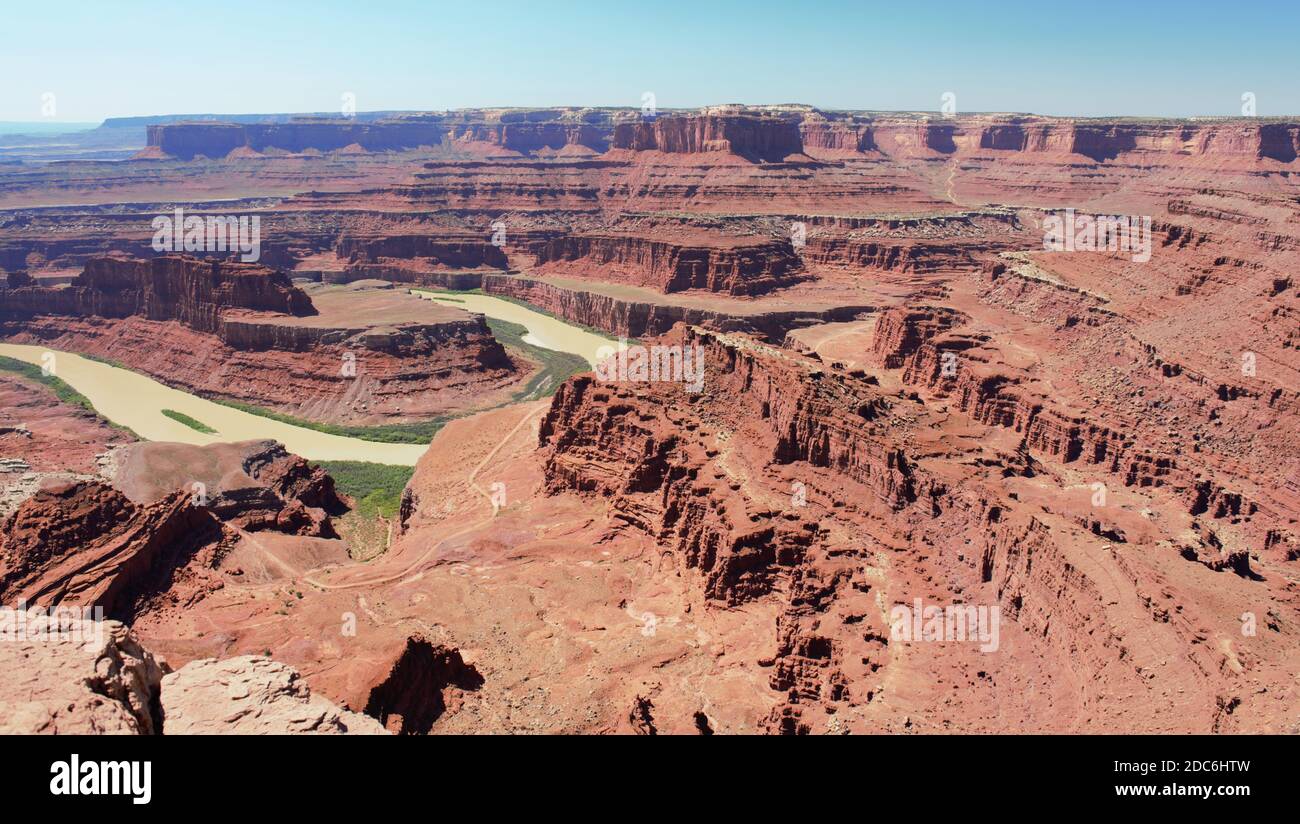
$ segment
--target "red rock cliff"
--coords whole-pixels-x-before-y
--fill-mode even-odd
[[[467,144],[481,143],[524,154],[530,154],[547,149],[557,151],[569,148],[581,148],[597,153],[603,152],[608,148],[611,135],[610,130],[589,124],[554,122],[544,123],[472,123],[452,125],[449,136],[454,143]]]
[[[429,267],[457,269],[473,269],[486,267],[506,270],[509,265],[504,251],[491,243],[487,233],[481,236],[394,235],[374,238],[368,237],[346,237],[336,245],[336,255],[352,263],[367,264],[381,264],[389,262],[417,261]]]
[[[259,265],[176,256],[164,256],[146,260],[109,257],[90,260],[82,274],[68,287],[55,289],[33,286],[1,291],[0,320],[19,320],[43,313],[112,318],[139,316],[158,321],[175,320],[201,332],[218,333],[222,328],[222,313],[229,308],[280,313],[299,317],[317,314],[309,297],[280,272]]]
[[[602,279],[648,287],[666,293],[697,289],[733,295],[757,295],[806,279],[801,262],[788,241],[729,241],[715,245],[611,234],[607,235],[565,235],[545,240],[534,249],[537,266],[543,270],[580,277],[596,275]]]
[[[1005,727],[1006,719],[984,709],[1022,694],[1027,683],[1043,696],[1026,709],[1025,729],[1219,729],[1244,686],[1204,642],[1214,603],[1223,585],[1179,574],[1181,563],[1216,570],[1242,563],[1241,555],[1201,556],[1202,547],[1177,548],[1152,541],[1118,550],[1102,546],[1126,542],[1123,531],[1098,522],[1084,499],[1083,518],[1073,517],[1069,501],[1053,492],[1046,507],[1022,499],[1045,468],[1026,451],[1000,452],[989,439],[967,443],[944,432],[952,412],[903,393],[884,396],[866,376],[823,367],[806,358],[747,339],[680,328],[659,342],[701,346],[706,356],[705,390],[695,397],[670,382],[607,382],[579,375],[560,387],[540,431],[547,491],[574,492],[604,503],[616,524],[648,534],[711,598],[732,604],[761,599],[778,609],[772,656],[759,661],[782,700],[763,724],[772,731],[794,733],[878,727],[853,718],[895,691],[934,682],[938,670],[963,673],[970,690],[944,690],[943,713],[973,730]],[[999,655],[986,655],[973,645],[919,656],[880,619],[890,604],[910,604],[913,598],[997,606],[1003,614]],[[888,325],[886,352],[915,351],[914,360],[937,340],[924,329],[949,322],[932,311]],[[1098,698],[1119,691],[1147,709],[1135,725],[1131,707]],[[1043,440],[1032,447],[1055,461],[1061,457]],[[1169,700],[1172,680],[1185,685],[1179,701]],[[1163,680],[1150,679],[1151,667],[1169,667]]]
[[[300,121],[270,124],[186,123],[150,125],[147,134],[148,146],[155,147],[164,154],[187,160],[195,157],[222,158],[235,149],[246,147],[256,151],[275,149],[292,152],[301,152],[310,149],[325,151],[341,149],[355,144],[371,151],[399,150],[439,145],[447,134],[447,126],[436,120],[413,120],[373,123],[349,121]]]
[[[668,153],[693,153],[716,152],[730,153],[756,160],[779,161],[792,154],[802,154],[803,147],[798,123],[787,118],[734,114],[699,114],[695,115],[667,115],[651,120],[616,124],[611,148],[638,151],[655,150]]]
[[[4,524],[0,547],[0,597],[7,603],[25,601],[34,606],[68,604],[101,606],[109,617],[130,621],[143,606],[159,601],[177,605],[190,602],[223,583],[213,570],[229,547],[233,536],[211,513],[192,505],[189,491],[178,491],[148,506],[133,505],[123,494],[101,483],[89,482],[55,487],[40,491],[20,505]]]

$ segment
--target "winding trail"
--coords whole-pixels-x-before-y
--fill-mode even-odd
[[[954,189],[955,181],[955,177],[959,169],[959,161],[956,157],[950,163],[949,172],[945,182],[945,189],[944,194],[945,198],[954,204],[959,206],[963,205],[956,198]]]
[[[329,569],[335,569],[340,567],[322,567],[308,572],[303,579],[306,583],[324,590],[339,590],[382,585],[403,579],[415,574],[424,566],[431,556],[435,554],[448,542],[465,534],[478,530],[492,521],[496,514],[494,506],[493,513],[487,517],[462,528],[442,539],[401,572],[366,580],[337,584],[326,584],[311,576]],[[535,410],[524,415],[489,452],[470,473],[468,480],[470,487],[484,496],[491,505],[491,495],[477,484],[476,477],[497,454],[506,443],[517,434],[520,429],[544,410]]]

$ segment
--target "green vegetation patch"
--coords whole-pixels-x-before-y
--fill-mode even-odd
[[[183,413],[169,409],[164,409],[160,412],[165,416],[201,433],[208,434],[217,434],[217,430]]]
[[[578,355],[539,347],[524,341],[523,336],[527,334],[527,328],[521,325],[488,317],[487,323],[495,338],[504,345],[521,350],[531,359],[541,363],[542,368],[522,389],[515,393],[510,402],[515,403],[535,400],[553,395],[559,385],[573,375],[592,370],[586,359]]]
[[[87,398],[61,379],[53,375],[47,375],[43,374],[41,367],[20,360],[0,355],[0,371],[10,372],[44,385],[52,391],[60,401],[81,407],[92,412],[96,411],[92,403]]]
[[[436,433],[450,420],[452,416],[439,416],[430,420],[368,426],[356,425],[346,425],[318,422],[270,410],[254,405],[232,400],[213,397],[212,401],[249,413],[294,426],[334,435],[381,443],[428,444]]]
[[[382,517],[391,520],[397,515],[403,490],[414,472],[414,467],[391,465],[358,461],[323,461],[317,463],[332,476],[339,491],[354,499],[355,503],[354,512],[364,518]]]
[[[38,383],[49,389],[61,402],[80,407],[94,414],[108,425],[127,433],[138,440],[138,435],[127,427],[112,422],[100,415],[88,398],[56,376],[43,374],[41,367],[19,360],[5,356],[0,356],[0,371],[11,373]]]

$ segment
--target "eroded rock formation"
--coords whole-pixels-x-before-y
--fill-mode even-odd
[[[12,340],[105,357],[190,390],[322,418],[341,420],[431,416],[478,394],[500,392],[513,383],[519,370],[481,318],[383,290],[356,297],[332,292],[311,297],[280,272],[259,266],[165,255],[148,261],[112,257],[93,260],[68,287],[27,286],[0,292],[0,333]]]
[[[605,282],[624,282],[666,293],[695,289],[731,295],[757,295],[807,278],[801,272],[802,265],[789,243],[759,242],[689,246],[682,242],[631,236],[567,236],[551,240],[536,250],[537,267],[540,272],[581,276],[596,271]]]
[[[790,155],[802,153],[802,143],[797,123],[787,118],[724,113],[705,113],[691,116],[666,115],[638,122],[622,123],[615,126],[612,148],[634,151],[658,151],[672,154],[717,152],[733,154],[754,160],[781,161]]]
[[[636,732],[645,734],[1020,731],[1278,732],[1293,729],[1299,621],[1292,578],[1300,554],[1299,347],[1297,124],[1266,119],[1174,121],[836,112],[784,106],[649,112],[588,109],[485,110],[261,125],[160,127],[150,151],[192,160],[139,163],[111,176],[30,167],[5,171],[0,236],[6,336],[117,358],[183,385],[334,420],[448,411],[444,395],[507,402],[507,370],[479,318],[407,318],[370,278],[428,287],[477,289],[650,345],[700,347],[705,386],[573,377],[543,404],[515,404],[450,423],[407,486],[388,553],[359,565],[325,532],[328,490],[293,461],[230,462],[232,485],[216,479],[229,528],[257,529],[258,545],[240,544],[241,584],[213,591],[169,613],[164,593],[136,600],[135,625],[180,662],[272,650],[324,696],[404,732]],[[198,263],[132,264],[132,272],[182,268],[183,290],[132,274],[94,282],[77,271],[110,250],[145,255],[158,186],[183,191],[198,180],[202,197],[231,196],[271,227],[263,256],[282,276]],[[894,613],[932,605],[1001,616],[997,639],[904,638]],[[1072,214],[1078,227],[1119,217],[1149,228],[1135,248],[1050,248],[1046,226]],[[61,564],[26,546],[10,586],[58,591]],[[73,508],[134,522],[155,503],[90,497]],[[342,351],[358,353],[359,381],[334,378]],[[17,418],[0,443],[26,443]],[[64,447],[83,470],[94,455]]]
[[[313,693],[294,668],[266,658],[241,656],[224,660],[206,659],[192,662],[162,678],[159,687],[164,732],[171,735],[216,734],[262,735],[267,734],[344,734],[385,735],[383,727],[370,717],[341,709],[326,699]]]
[[[441,716],[458,705],[460,691],[479,689],[484,680],[474,666],[464,661],[459,650],[442,645],[436,645],[419,635],[411,635],[389,663],[385,672],[375,671],[379,676],[366,697],[363,705],[365,714],[375,719],[390,732],[406,735],[427,735]]]
[[[138,503],[152,504],[179,489],[189,491],[192,498],[225,522],[247,531],[269,530],[315,537],[337,537],[330,518],[348,509],[348,505],[335,490],[333,479],[320,467],[286,451],[282,444],[270,440],[200,446],[169,443],[138,443],[124,448],[115,456],[116,468],[114,484]]]
[[[225,323],[227,310],[247,310],[277,313],[299,317],[317,314],[310,299],[281,273],[258,265],[172,256],[151,259],[103,258],[90,261],[81,275],[66,288],[52,289],[30,285],[6,291],[0,298],[0,318],[6,321],[28,320],[37,315],[60,315],[117,319],[138,316],[157,321],[177,321],[190,328],[226,338]]]
[[[6,519],[0,541],[0,598],[6,603],[25,602],[35,606],[86,605],[101,606],[110,617],[129,621],[142,610],[188,605],[224,583],[215,570],[232,543],[233,536],[215,516],[194,504],[189,491],[176,491],[154,503],[140,506],[104,483],[90,482],[51,485],[26,500]]]
[[[297,671],[279,662],[254,656],[193,661],[175,671],[139,643],[134,633],[117,620],[101,621],[75,610],[18,612],[7,608],[0,611],[0,663],[9,674],[0,688],[0,730],[6,734],[115,735],[195,734],[385,734],[385,730],[371,717],[343,710],[310,690]]]
[[[1079,459],[1035,438],[1005,453],[988,446],[969,449],[937,440],[943,418],[916,398],[888,397],[852,374],[737,337],[680,329],[682,345],[701,345],[712,370],[703,397],[689,398],[679,384],[607,383],[580,376],[562,388],[541,428],[549,492],[574,491],[607,501],[615,520],[651,537],[685,569],[697,569],[705,595],[728,605],[777,596],[783,605],[771,658],[771,686],[786,698],[768,719],[773,732],[822,731],[829,717],[849,730],[869,717],[887,689],[879,674],[908,670],[890,626],[888,606],[919,598],[994,604],[1014,627],[1001,641],[1026,655],[1031,646],[1081,682],[1098,681],[1170,716],[1147,719],[1144,728],[1225,725],[1219,697],[1242,692],[1236,675],[1220,676],[1215,654],[1200,650],[1164,678],[1210,679],[1199,696],[1167,705],[1142,672],[1154,664],[1129,661],[1136,647],[1149,653],[1155,635],[1196,650],[1196,627],[1209,616],[1191,608],[1201,587],[1215,587],[1184,565],[1188,557],[1213,570],[1233,569],[1234,560],[1208,562],[1173,545],[1180,527],[1170,523],[1164,541],[1143,541],[1161,560],[1122,547],[1134,540],[1127,528],[1079,516],[1063,517],[1068,507],[1040,505],[1042,478],[1056,473],[1032,454],[1062,466]],[[1093,703],[1086,694],[1051,697],[1042,722],[1102,729],[1126,725],[1124,710]],[[961,317],[917,311],[879,325],[879,350],[888,355],[915,347],[925,334],[906,329],[940,329]],[[1151,487],[1120,463],[1102,470],[1115,486]],[[1165,589],[1158,600],[1182,603],[1182,616],[1172,624],[1152,603],[1156,582]],[[1118,615],[1130,609],[1137,625],[1119,630]],[[1234,513],[1224,511],[1216,529],[1233,531]],[[876,566],[882,550],[896,556],[886,570]],[[1167,505],[1180,499],[1173,488],[1161,498]],[[1281,597],[1270,586],[1257,597]],[[1266,666],[1257,677],[1274,677]]]
[[[26,614],[7,608],[0,610],[0,663],[7,675],[0,684],[0,732],[13,735],[46,734],[154,734],[161,731],[162,714],[157,694],[166,669],[122,624],[116,621],[95,621],[72,612],[62,615],[36,611]]]

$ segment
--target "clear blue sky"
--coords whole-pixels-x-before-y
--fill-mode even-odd
[[[944,91],[955,93],[958,111],[1029,111],[1048,114],[1173,116],[1240,114],[1242,92],[1254,92],[1259,116],[1300,115],[1300,2],[1293,0],[1070,2],[923,2],[720,2],[677,0],[386,2],[382,0],[117,2],[4,0],[0,58],[0,120],[41,121],[42,94],[54,92],[57,120],[83,122],[124,115],[337,111],[343,92],[355,93],[358,110],[437,109],[473,106],[640,105],[642,92],[653,91],[660,107],[692,107],[707,104],[801,102],[828,108],[935,110]]]

